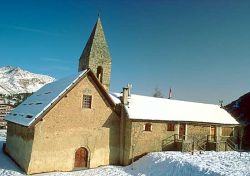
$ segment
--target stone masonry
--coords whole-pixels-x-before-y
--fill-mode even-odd
[[[102,69],[102,71],[101,75],[102,79],[100,80],[99,78],[99,80],[103,85],[108,92],[109,90],[110,85],[111,69],[111,59],[108,46],[105,37],[103,29],[100,18],[98,17],[97,21],[94,27],[87,43],[80,58],[78,71],[81,71],[89,68],[94,72],[98,79],[99,77],[98,72],[97,74],[98,67]]]

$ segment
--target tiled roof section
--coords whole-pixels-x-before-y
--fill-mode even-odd
[[[169,121],[192,122],[209,123],[220,124],[230,124],[234,125],[239,124],[226,110],[217,105],[200,103],[184,101],[175,100],[171,99],[159,98],[138,95],[132,94],[129,98],[129,104],[125,106],[127,112],[130,119],[145,120],[160,120]],[[122,95],[119,93],[111,93],[110,95],[113,100],[116,104],[120,103],[120,99],[118,98]]]
[[[29,126],[41,115],[60,98],[66,92],[80,79],[87,74],[88,70],[83,71],[76,74],[59,80],[48,84],[43,87],[29,97],[9,114],[5,117],[5,120],[11,122],[25,126]]]

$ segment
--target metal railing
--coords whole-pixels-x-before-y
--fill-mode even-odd
[[[170,136],[162,141],[162,147],[164,147],[174,142],[175,143],[176,142],[178,138],[178,134],[174,134]]]
[[[185,145],[192,145],[192,151],[190,151],[191,146],[190,146],[188,150],[193,153],[195,150],[198,151],[206,151],[208,143],[212,142],[213,143],[224,143],[225,145],[225,151],[228,150],[228,147],[233,150],[235,151],[239,151],[239,149],[238,144],[235,143],[236,139],[228,138],[225,140],[222,139],[222,136],[206,135],[194,136],[196,135],[184,135],[180,137],[178,134],[173,134],[162,141],[162,148],[164,148],[173,143],[180,142],[181,144],[181,149],[182,151]]]
[[[217,136],[207,135],[207,142],[223,143],[225,144],[225,151],[227,151],[227,147],[230,147],[232,150],[237,151],[238,151],[238,146],[234,141],[237,139],[230,137],[232,138],[227,138],[223,140],[223,136]]]
[[[227,146],[229,146],[232,150],[237,151],[238,151],[238,146],[232,139],[228,138],[225,142],[225,150],[227,150]]]
[[[202,152],[200,151],[206,151],[207,143],[207,138],[208,137],[204,136],[201,138],[196,138],[196,144],[199,149],[200,153]]]

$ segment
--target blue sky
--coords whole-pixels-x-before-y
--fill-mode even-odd
[[[61,1],[45,0],[41,1],[25,0],[21,1],[17,0],[0,0],[0,66],[12,65],[26,69],[32,72],[50,75],[58,79],[77,72],[78,60],[97,18],[98,10],[100,12],[104,29],[112,57],[112,66],[111,91],[121,91],[122,87],[128,83],[133,83],[132,93],[152,95],[156,87],[162,90],[163,94],[167,95],[170,87],[171,87],[175,99],[218,104],[219,98],[227,103],[250,91],[250,19],[250,1],[214,0],[198,0],[194,1],[176,0],[154,1],[150,0],[104,1],[87,1],[67,0]]]

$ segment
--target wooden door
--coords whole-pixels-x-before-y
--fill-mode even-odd
[[[78,149],[77,150],[75,153],[75,162],[74,167],[76,168],[87,167],[88,153],[87,149],[82,147]]]
[[[179,127],[179,139],[185,139],[185,138],[186,124],[180,124]]]
[[[210,133],[211,137],[211,141],[215,141],[216,139],[216,126],[211,126],[211,130]]]

